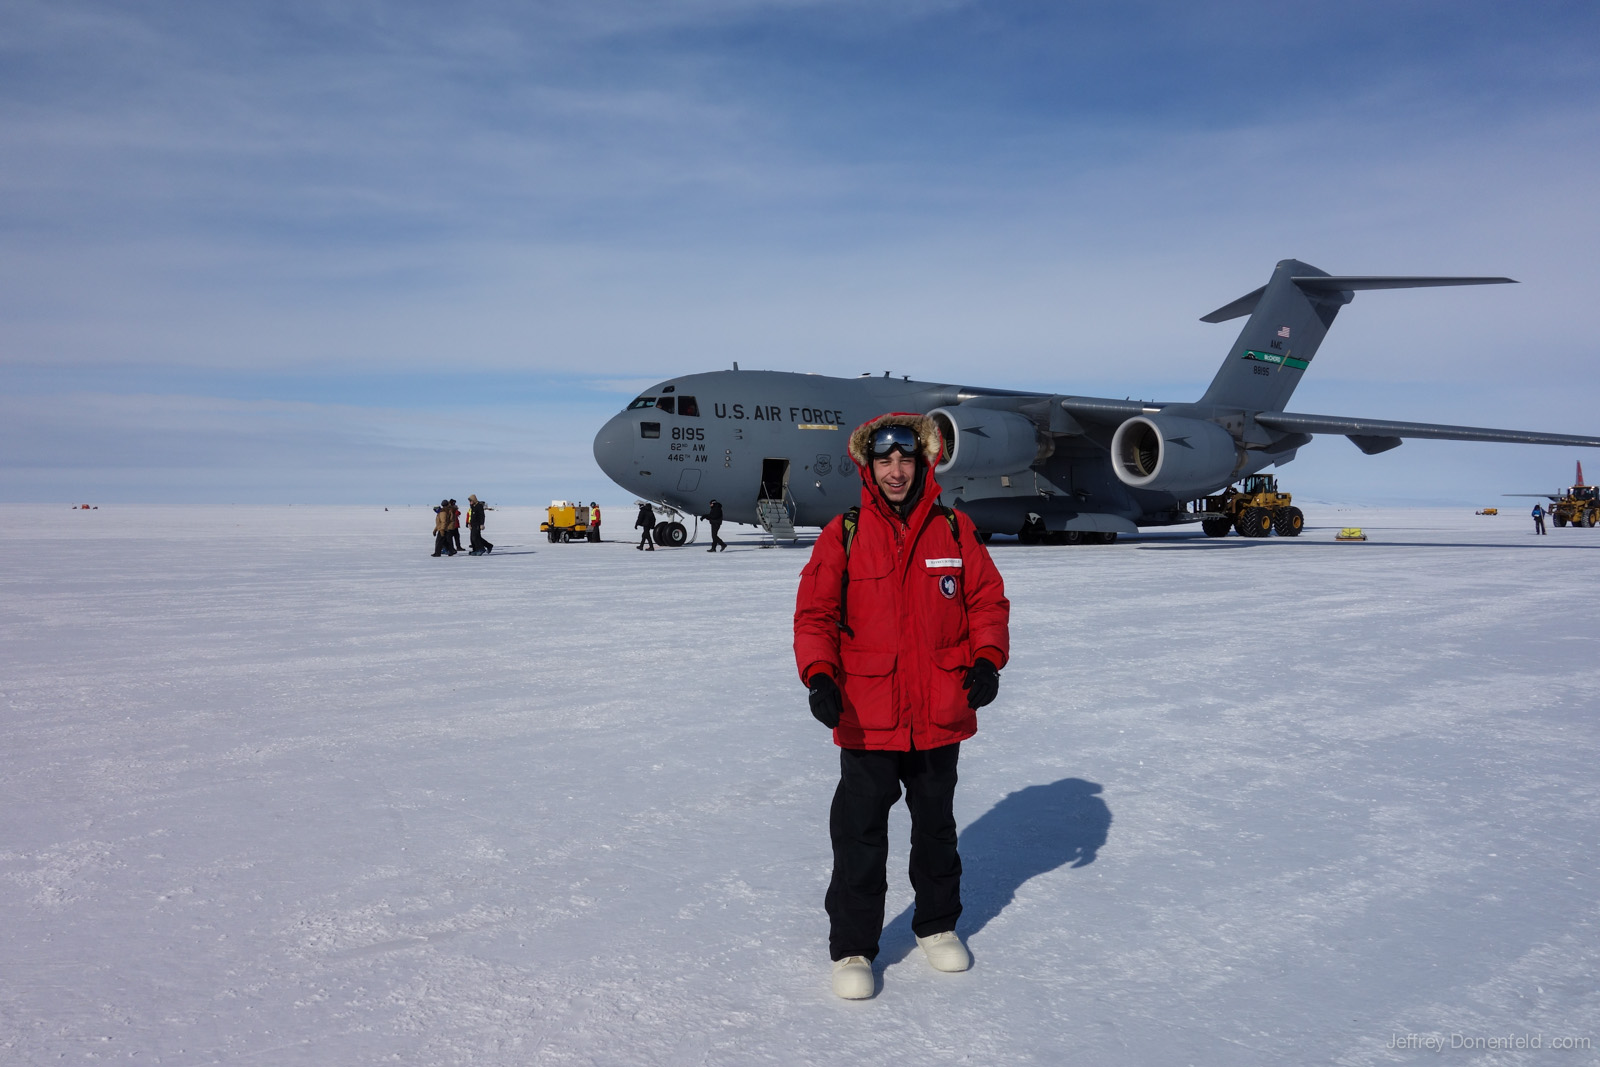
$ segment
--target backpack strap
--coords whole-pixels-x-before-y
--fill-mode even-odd
[[[847,604],[849,577],[849,559],[854,537],[858,527],[861,508],[857,505],[850,508],[842,515],[842,533],[844,557],[844,565],[841,572],[838,628],[852,638],[854,634],[847,621]]]

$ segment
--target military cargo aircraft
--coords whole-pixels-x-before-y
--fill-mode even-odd
[[[1600,437],[1304,414],[1283,410],[1341,307],[1365,290],[1512,282],[1504,277],[1335,276],[1293,259],[1278,262],[1269,283],[1201,318],[1210,324],[1250,316],[1208,389],[1194,402],[1157,403],[864,376],[855,379],[782,372],[732,370],[683,375],[646,390],[600,429],[593,444],[596,460],[608,476],[634,495],[704,517],[713,498],[722,502],[728,520],[759,524],[780,538],[793,538],[795,526],[820,526],[859,501],[860,477],[845,448],[852,428],[881,413],[896,411],[931,414],[944,434],[945,454],[936,471],[945,503],[968,512],[982,535],[1016,534],[1024,539],[1113,540],[1120,533],[1201,520],[1191,503],[1263,468],[1288,462],[1318,434],[1346,435],[1363,453],[1376,454],[1420,438],[1600,447]]]

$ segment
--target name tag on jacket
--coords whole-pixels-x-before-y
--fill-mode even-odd
[[[958,557],[954,558],[933,558],[924,560],[925,566],[930,569],[937,568],[958,568],[962,567],[962,559]]]

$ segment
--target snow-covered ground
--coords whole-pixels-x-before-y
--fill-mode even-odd
[[[794,586],[806,549],[759,550],[748,532],[726,554],[543,542],[533,508],[492,513],[493,557],[433,559],[425,510],[8,507],[0,516],[3,670],[0,676],[0,1062],[213,1064],[971,1064],[1594,1063],[1600,1036],[1600,733],[1594,694],[1600,530],[1555,530],[1537,540],[1523,514],[1312,508],[1300,540],[1152,534],[1097,548],[992,546],[1013,600],[1014,659],[963,758],[959,801],[972,972],[935,974],[913,949],[899,813],[878,997],[854,1004],[830,995],[821,899],[830,866],[825,824],[837,764],[826,732],[809,716],[789,653]],[[631,508],[610,509],[610,535],[627,537]],[[1364,525],[1369,543],[1334,543],[1341,525]]]

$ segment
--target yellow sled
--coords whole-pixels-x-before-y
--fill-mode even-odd
[[[1366,541],[1367,537],[1361,528],[1342,528],[1336,536],[1335,540],[1342,541]]]

